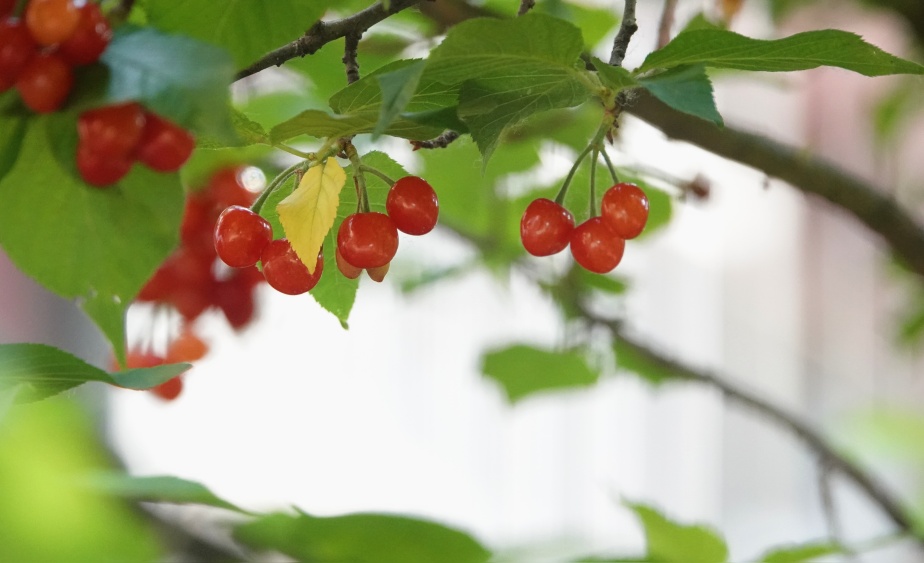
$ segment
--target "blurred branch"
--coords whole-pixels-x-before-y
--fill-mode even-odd
[[[524,15],[535,6],[535,0],[521,0],[517,15],[520,16]]]
[[[273,66],[279,66],[291,59],[312,54],[328,43],[351,34],[360,35],[370,27],[392,15],[420,2],[422,0],[392,0],[389,9],[385,9],[380,2],[350,16],[341,19],[328,22],[318,21],[301,37],[292,42],[269,53],[248,67],[238,72],[235,79],[239,80]]]
[[[659,24],[658,30],[657,49],[663,48],[671,39],[671,32],[674,21],[678,0],[665,0]]]
[[[768,138],[729,127],[722,128],[687,114],[675,111],[641,90],[625,111],[627,111],[660,130],[670,138],[691,143],[713,153],[752,167],[785,181],[804,192],[822,197],[852,215],[868,228],[882,237],[909,269],[924,277],[924,227],[895,200],[877,188],[843,171],[829,163],[795,148],[774,141]]]
[[[636,9],[636,0],[625,0],[625,5],[623,13],[621,25],[614,41],[609,64],[616,66],[621,66],[626,54],[630,40],[638,28],[635,15]]]

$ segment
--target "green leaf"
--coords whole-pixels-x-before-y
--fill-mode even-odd
[[[236,539],[254,548],[278,551],[301,561],[372,563],[484,563],[492,556],[479,542],[461,531],[429,521],[394,515],[378,514],[354,514],[331,517],[316,517],[303,513],[296,516],[273,514],[236,527],[234,534]]]
[[[643,351],[619,338],[614,341],[614,350],[617,369],[633,373],[651,384],[656,386],[668,381],[678,379],[677,375]]]
[[[654,69],[701,64],[708,67],[726,68],[755,71],[799,71],[824,66],[840,67],[868,76],[878,76],[896,74],[924,74],[924,66],[893,56],[866,42],[859,35],[839,30],[824,30],[804,32],[778,40],[761,40],[749,38],[730,31],[702,29],[683,32],[663,48],[650,54],[636,72],[646,72]]]
[[[459,88],[458,84],[447,84],[433,80],[425,74],[416,78],[413,77],[420,69],[421,62],[418,58],[394,61],[377,69],[332,95],[330,99],[330,106],[336,112],[342,114],[351,114],[382,110],[384,103],[382,80],[397,88],[401,77],[410,78],[418,81],[413,91],[413,95],[400,111],[415,113],[441,110],[456,107]]]
[[[639,519],[644,529],[649,559],[663,563],[725,563],[728,559],[728,551],[724,540],[713,531],[703,526],[679,524],[668,519],[656,510],[646,505],[631,503],[625,503],[628,508],[632,510]]]
[[[152,28],[138,28],[127,26],[117,32],[101,59],[110,70],[105,103],[133,100],[143,103],[146,108],[200,134],[223,139],[233,139],[234,133],[230,118],[229,84],[233,82],[234,66],[226,51],[185,36],[164,34]]]
[[[222,139],[210,137],[200,137],[197,141],[196,145],[198,149],[217,149],[233,147],[243,147],[261,144],[270,145],[269,135],[262,125],[250,119],[247,115],[240,111],[232,108],[230,115],[232,126],[236,134],[236,139]]]
[[[616,92],[626,89],[638,87],[639,83],[630,72],[622,67],[613,66],[593,56],[592,61],[603,84]]]
[[[414,95],[426,64],[423,60],[417,62],[392,72],[381,74],[376,77],[379,83],[382,95],[382,103],[380,116],[373,132],[373,138],[382,135],[398,114],[402,112]]]
[[[525,16],[509,20],[481,18],[467,21],[453,27],[443,42],[430,53],[424,75],[426,79],[447,84],[460,84],[459,115],[468,126],[486,162],[491,156],[504,129],[540,111],[578,105],[589,96],[591,85],[579,59],[584,45],[580,30],[572,24],[547,15],[530,13]]]
[[[525,345],[516,345],[488,352],[482,359],[482,373],[499,383],[507,395],[509,402],[515,403],[524,398],[539,392],[592,386],[598,381],[600,373],[589,366],[580,350],[551,351]]]
[[[7,114],[6,110],[16,103],[16,96],[12,90],[4,94],[0,94],[0,181],[9,172],[18,157],[28,122],[24,116],[11,113]]]
[[[333,138],[373,132],[380,118],[379,110],[347,115],[332,115],[320,110],[307,110],[272,128],[270,132],[270,137],[273,143],[283,142],[301,135],[308,135],[319,138]],[[442,128],[423,125],[399,117],[392,122],[385,132],[386,134],[409,139],[425,139],[434,137],[442,132]]]
[[[275,0],[268,2],[261,0],[223,0],[219,6],[213,0],[147,0],[144,4],[151,24],[166,31],[179,32],[221,47],[230,52],[237,68],[243,68],[268,52],[299,37],[332,6],[337,6],[340,2],[332,0]]]
[[[722,126],[724,121],[716,108],[713,91],[712,84],[702,65],[679,66],[662,73],[640,79],[641,84],[656,97],[666,104],[679,111],[693,115]]]
[[[844,554],[845,552],[844,547],[828,542],[819,542],[810,544],[772,549],[763,555],[759,560],[762,563],[802,563],[816,560],[817,558],[829,555]]]
[[[114,384],[124,388],[136,390],[144,390],[153,388],[185,372],[193,366],[188,363],[178,363],[176,364],[167,364],[146,368],[135,368],[111,373],[109,377]]]
[[[251,513],[218,497],[202,484],[172,476],[134,476],[113,472],[100,472],[89,476],[85,481],[86,485],[96,491],[135,501],[183,504],[200,504],[248,514]]]
[[[32,118],[25,135],[19,159],[0,184],[0,244],[17,267],[50,290],[65,298],[76,298],[113,344],[118,358],[124,358],[123,314],[130,301],[176,245],[184,201],[183,190],[176,174],[159,174],[137,165],[122,182],[103,190],[89,187],[78,178],[73,162],[76,146],[75,122],[65,114]]]

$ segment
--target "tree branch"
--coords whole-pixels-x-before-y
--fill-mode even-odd
[[[803,191],[823,198],[849,213],[875,233],[879,234],[909,269],[924,277],[924,227],[895,200],[878,189],[818,158],[809,156],[796,149],[761,136],[729,127],[721,128],[698,118],[673,110],[650,95],[640,91],[626,111],[656,127],[673,139],[689,142],[716,154],[755,168],[784,181]]]
[[[659,24],[658,30],[657,49],[663,48],[671,39],[671,32],[674,22],[678,0],[665,0]]]
[[[351,84],[359,80],[360,76],[358,59],[358,45],[363,32],[350,32],[345,37],[345,43],[344,54],[342,61],[345,66],[345,70],[348,84]]]
[[[304,36],[267,54],[253,64],[237,73],[235,80],[239,80],[273,66],[279,66],[291,59],[312,54],[328,43],[352,33],[360,35],[372,26],[393,14],[399,12],[420,2],[422,0],[392,0],[389,10],[384,9],[380,2],[350,16],[329,22],[319,21],[312,26]]]
[[[899,529],[915,537],[923,545],[924,539],[916,534],[913,520],[900,501],[873,476],[834,449],[823,436],[793,414],[781,407],[774,405],[756,394],[719,375],[696,369],[670,357],[628,336],[617,321],[601,318],[578,305],[579,312],[589,323],[606,328],[614,339],[619,340],[648,362],[675,375],[679,379],[705,384],[721,391],[726,399],[757,412],[780,427],[786,429],[820,457],[820,462],[841,473],[850,480],[878,506]]]
[[[632,36],[637,31],[638,27],[635,15],[636,7],[636,0],[625,0],[625,6],[623,14],[623,18],[612,48],[609,64],[616,66],[621,66],[624,59]]]
[[[524,15],[535,6],[535,0],[521,0],[517,15],[520,16]]]
[[[418,141],[414,140],[410,141],[414,151],[422,149],[428,149],[445,148],[460,137],[460,133],[453,130],[447,130],[435,138],[423,141]]]

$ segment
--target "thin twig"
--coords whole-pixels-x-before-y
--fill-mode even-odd
[[[671,38],[671,31],[675,20],[675,16],[678,0],[665,0],[659,24],[657,44],[658,49],[662,48],[670,42]]]
[[[517,15],[520,16],[524,15],[535,6],[535,0],[521,0],[520,7],[519,7]]]
[[[312,54],[328,43],[352,33],[361,33],[393,14],[399,12],[420,2],[422,0],[391,0],[389,9],[385,9],[380,2],[352,15],[341,19],[328,22],[319,21],[312,26],[304,36],[267,54],[246,68],[238,72],[235,79],[239,80],[273,66],[279,66],[291,59]]]
[[[609,64],[616,66],[621,66],[625,57],[631,38],[638,28],[635,14],[636,8],[636,0],[625,0],[625,6],[623,14],[623,18],[612,48]]]
[[[460,137],[460,133],[452,130],[447,130],[437,137],[426,141],[421,141],[411,140],[410,142],[414,151],[421,149],[428,149],[445,148]]]
[[[359,80],[360,76],[359,69],[359,64],[357,59],[358,55],[358,45],[362,35],[362,31],[348,33],[345,37],[345,45],[344,54],[342,61],[345,66],[346,75],[348,84],[351,84]]]

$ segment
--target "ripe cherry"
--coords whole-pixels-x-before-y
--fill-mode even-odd
[[[30,0],[25,12],[25,20],[31,34],[38,43],[44,46],[50,46],[64,42],[73,35],[80,21],[80,12],[71,0]]]
[[[89,2],[79,9],[80,15],[79,23],[72,35],[59,46],[59,52],[66,61],[75,66],[87,65],[96,62],[105,50],[112,38],[112,30],[98,3]]]
[[[576,227],[570,236],[570,249],[575,260],[587,270],[597,273],[606,273],[614,269],[620,262],[624,253],[625,241],[610,230],[600,217],[593,217]]]
[[[240,330],[250,323],[254,316],[256,308],[253,293],[253,285],[243,276],[239,275],[218,283],[215,292],[215,303],[221,309],[230,325],[236,330]],[[262,272],[253,267],[261,282],[265,281]],[[248,269],[239,271],[241,272],[252,270]]]
[[[83,112],[78,119],[77,129],[80,142],[87,150],[108,158],[126,158],[131,155],[139,143],[145,124],[145,112],[143,107],[137,103],[131,102],[122,104],[101,107]]]
[[[0,91],[8,89],[17,79],[32,57],[37,53],[38,47],[25,26],[20,20],[10,19],[0,22],[0,82],[7,87],[0,87]]]
[[[629,183],[618,183],[606,191],[601,201],[601,216],[609,228],[620,237],[624,239],[632,239],[639,235],[644,229],[649,213],[649,201],[644,192],[636,185]]]
[[[183,382],[181,376],[177,376],[157,386],[150,389],[150,391],[160,398],[166,401],[171,401],[176,399],[181,393],[183,389]]]
[[[224,168],[213,174],[209,181],[206,191],[210,197],[221,205],[220,211],[229,206],[236,205],[248,208],[256,200],[256,194],[246,189],[241,181],[241,174],[243,167],[232,166]]]
[[[336,264],[340,272],[348,279],[355,279],[359,277],[363,271],[363,269],[354,266],[345,260],[342,255],[338,245],[335,255]]]
[[[388,216],[392,219],[397,229],[411,235],[422,235],[431,231],[436,225],[438,218],[438,202],[436,194],[431,185],[419,177],[409,176],[400,179],[390,188],[386,201],[386,208]]]
[[[81,176],[87,183],[97,187],[104,187],[115,183],[122,179],[131,169],[133,161],[124,157],[111,158],[90,150],[82,143],[78,146],[76,158],[76,166]]]
[[[264,249],[272,239],[272,227],[264,218],[245,207],[235,206],[229,206],[220,215],[214,229],[214,244],[219,258],[229,266],[239,268],[253,266],[258,262]]]
[[[16,6],[17,0],[0,0],[0,18],[6,17],[12,14]]]
[[[63,105],[69,94],[74,80],[73,73],[70,66],[55,54],[40,54],[33,57],[20,74],[16,83],[17,88],[23,101],[29,108],[38,113],[50,113],[55,111]]]
[[[209,348],[208,344],[189,327],[185,327],[170,343],[167,348],[165,359],[166,363],[170,363],[193,362],[202,359],[208,352]]]
[[[561,251],[568,245],[570,236],[574,228],[574,217],[567,209],[551,200],[544,198],[540,198],[531,202],[521,218],[520,231],[522,243],[527,252],[535,256],[547,256],[555,254]]]
[[[160,172],[175,172],[187,161],[195,147],[195,140],[188,132],[177,125],[155,114],[148,112],[145,116],[146,121],[136,156],[143,163],[153,170]]]
[[[390,262],[397,252],[398,244],[398,231],[392,219],[387,215],[377,212],[369,212],[352,214],[345,219],[338,230],[337,245],[344,259],[349,263],[358,268],[378,268]]]
[[[367,274],[369,278],[376,282],[382,282],[386,276],[388,272],[390,267],[390,263],[386,263],[385,265],[375,268],[370,268],[366,270]]]
[[[316,286],[321,276],[323,269],[323,256],[319,253],[314,275],[310,273],[305,265],[298,257],[287,239],[277,239],[269,243],[264,250],[262,256],[263,274],[270,286],[282,293],[290,295],[297,295],[307,292]]]

